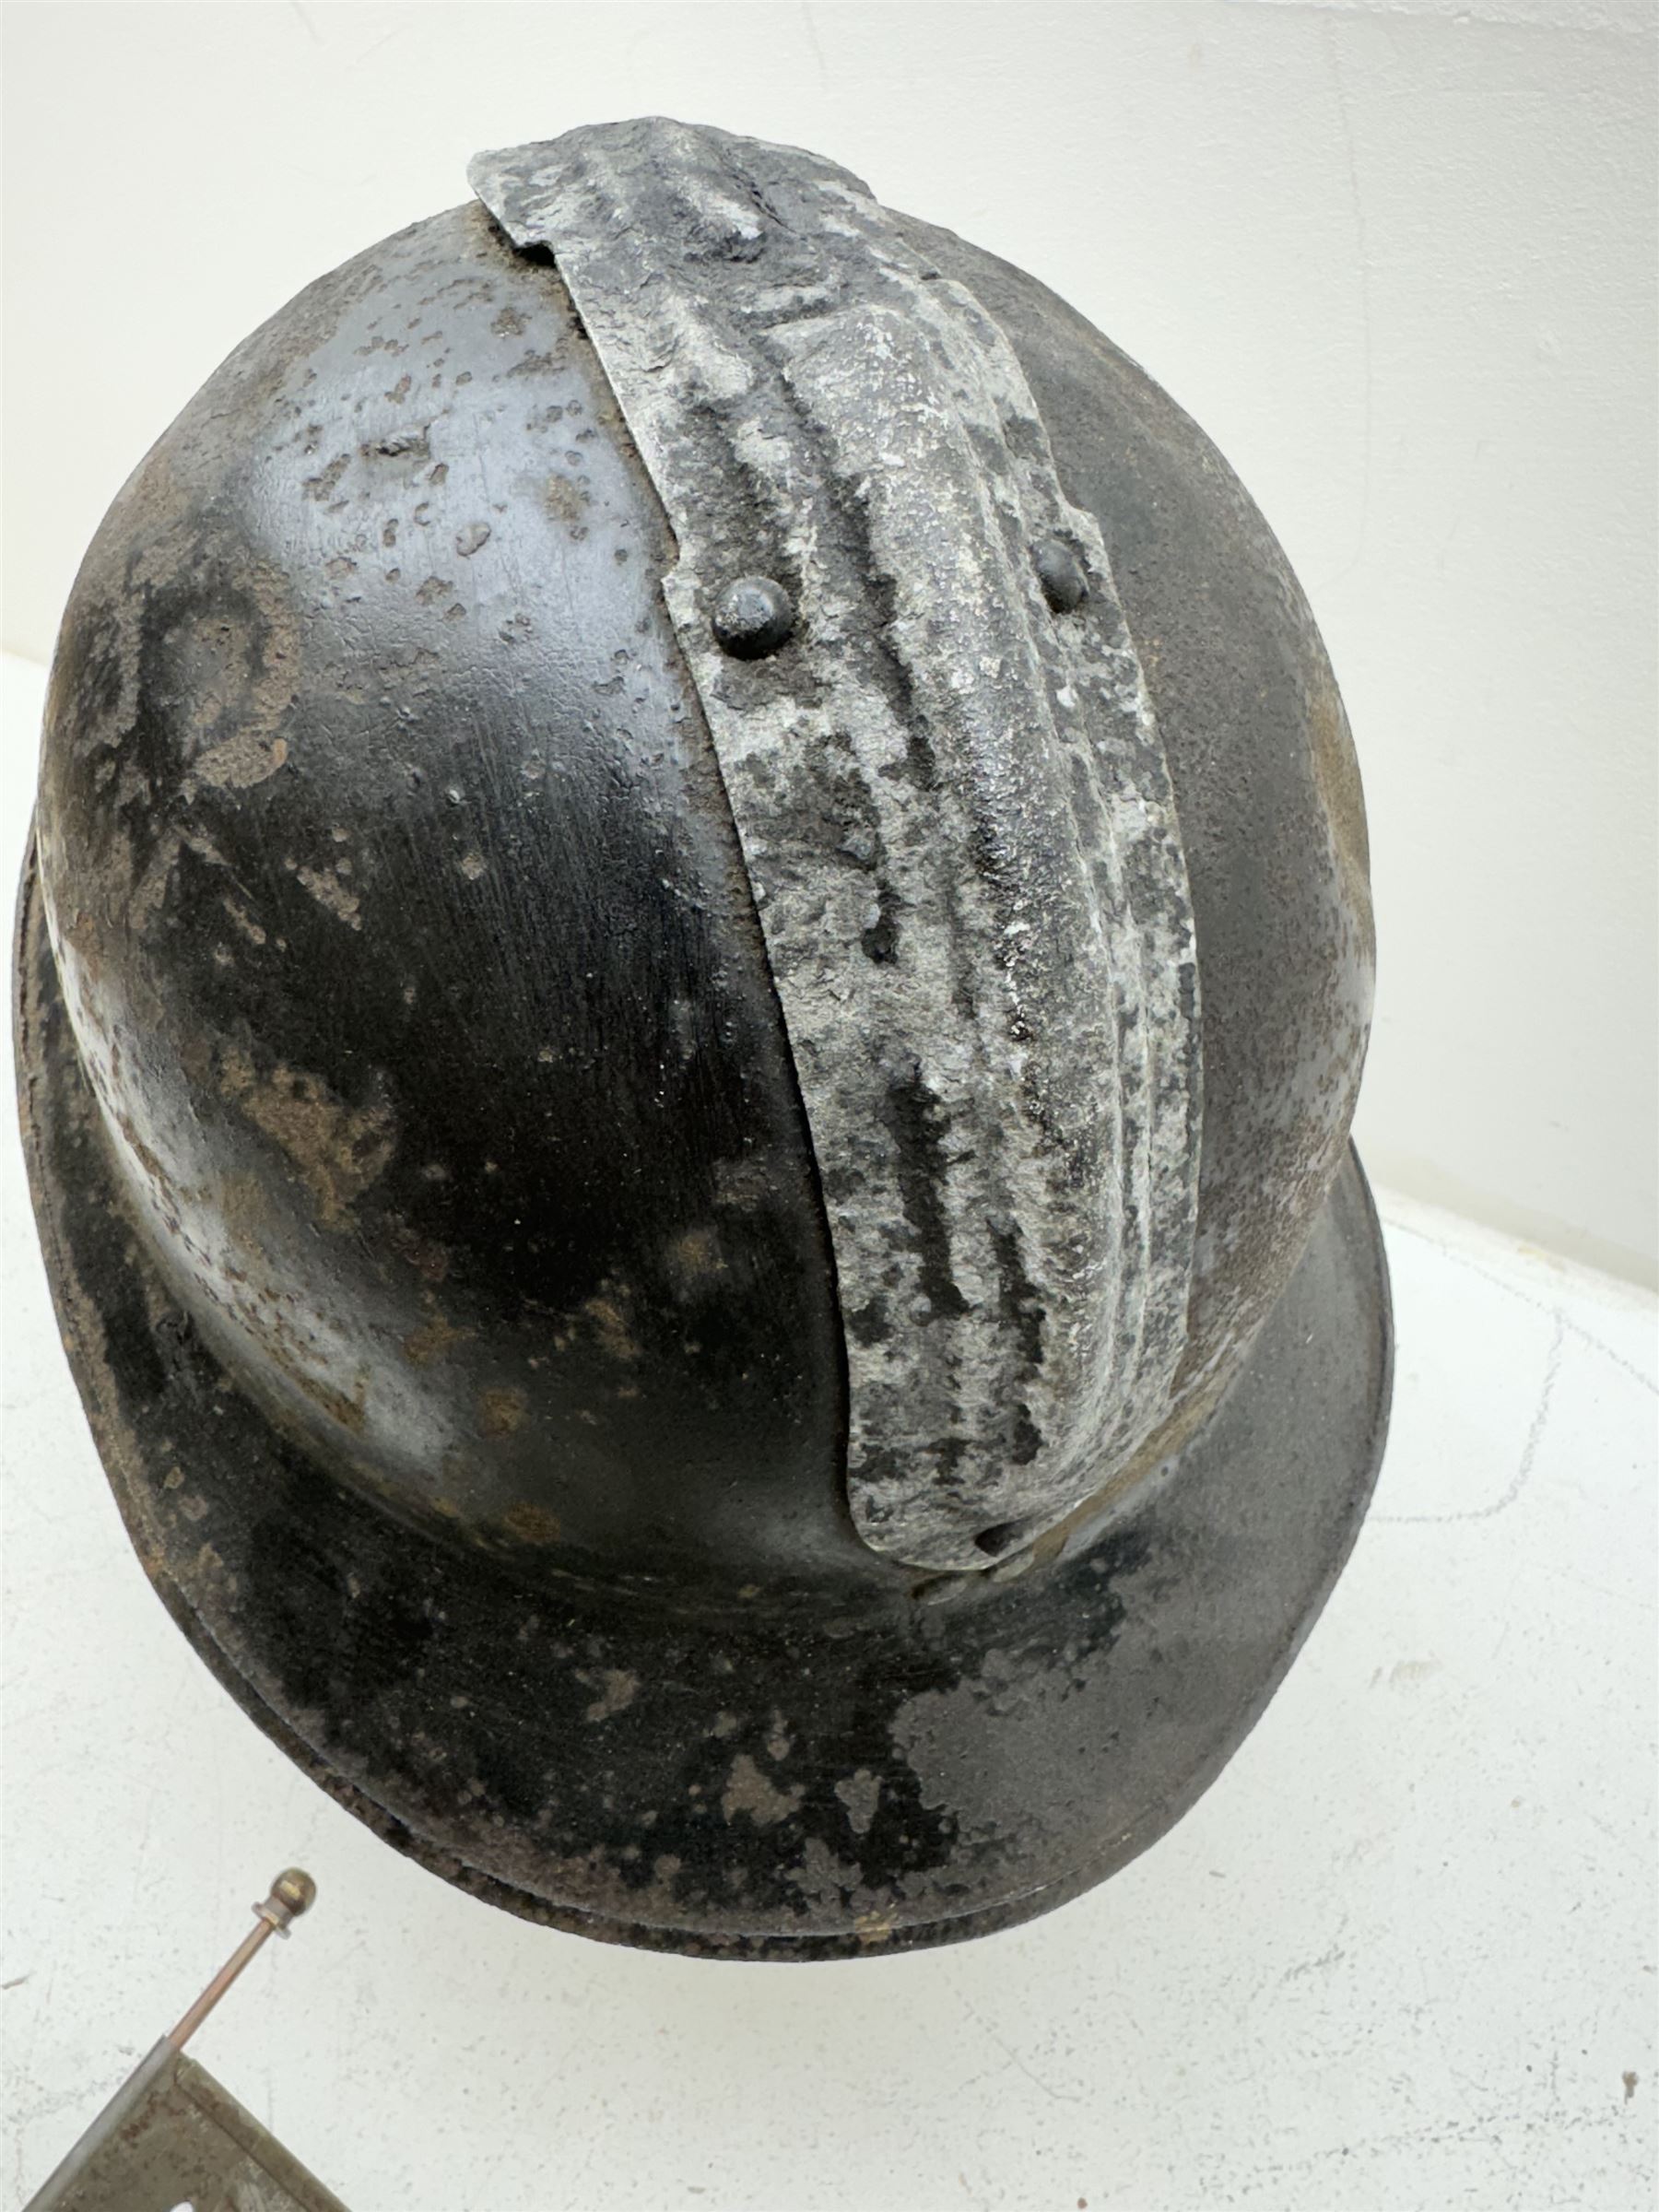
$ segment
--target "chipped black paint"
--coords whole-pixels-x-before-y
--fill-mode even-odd
[[[553,1572],[534,1586],[420,1529],[328,1472],[235,1386],[159,1287],[112,1170],[66,1023],[37,900],[26,900],[18,1012],[30,1167],[66,1343],[126,1524],[160,1594],[206,1660],[287,1752],[385,1839],[489,1901],[573,1932],[719,1958],[823,1958],[912,1947],[983,1933],[1063,1900],[1144,1848],[1212,1776],[1290,1659],[1356,1532],[1381,1445],[1388,1368],[1374,1220],[1351,1171],[1235,1395],[1155,1504],[1055,1565],[937,1611],[896,1598],[850,1610],[825,1594],[747,1605],[653,1600]],[[1292,1434],[1273,1418],[1288,1394],[1297,1400]]]
[[[840,1493],[841,1353],[819,1210],[779,1019],[728,816],[655,591],[663,524],[552,274],[504,251],[481,211],[458,209],[321,283],[228,363],[123,494],[82,569],[54,666],[41,813],[42,868],[82,1052],[163,1264],[218,1351],[357,1481],[392,1486],[407,1510],[535,1563],[537,1527],[631,1575],[676,1574],[699,1551],[748,1579],[857,1557]],[[205,777],[202,764],[253,734],[266,769],[256,781]],[[431,363],[419,393],[397,391],[411,349]],[[227,632],[210,682],[199,641]]]
[[[839,1297],[822,1198],[853,1186],[857,1159],[813,1154],[746,869],[699,703],[656,591],[672,552],[663,517],[557,273],[465,208],[417,226],[314,286],[234,355],[134,477],[87,558],[54,665],[38,828],[18,938],[18,1071],[31,1185],[65,1345],[127,1527],[155,1587],[206,1663],[283,1750],[379,1833],[454,1883],[531,1918],[606,1938],[734,1959],[851,1956],[949,1940],[1020,1920],[1100,1879],[1169,1826],[1240,1742],[1313,1619],[1354,1535],[1381,1448],[1388,1386],[1388,1304],[1374,1220],[1343,1149],[1370,972],[1362,828],[1340,705],[1283,559],[1209,448],[1147,381],[1027,277],[896,217],[920,257],[971,287],[1018,350],[1065,483],[1109,544],[1180,801],[1204,971],[1160,978],[1205,1037],[1204,1160],[1183,1406],[1127,1475],[1038,1542],[1018,1515],[980,1527],[979,1573],[923,1579],[862,1543],[847,1512],[844,1347],[915,1325],[901,1301]],[[879,816],[828,755],[810,834],[846,878],[841,959],[875,971],[905,959],[910,923]],[[986,1297],[1027,1367],[1050,1320],[1019,1209],[986,1216]],[[893,772],[933,793],[947,781],[912,663],[877,642],[866,664],[904,735]],[[959,1130],[913,1062],[892,1057],[882,1084],[925,1182]],[[784,700],[810,657],[794,647],[727,671],[761,703]],[[912,1230],[939,1301],[962,1289],[916,1192]],[[750,497],[735,575],[767,547],[768,510]],[[1035,1430],[1011,1393],[1002,1443],[1016,1465]],[[878,627],[904,619],[896,580],[867,579]],[[1123,1008],[1119,1052],[1156,1046],[1158,1027]],[[965,964],[948,992],[968,1022],[984,980]],[[796,594],[802,564],[774,543],[765,567]],[[831,493],[826,526],[865,543]]]

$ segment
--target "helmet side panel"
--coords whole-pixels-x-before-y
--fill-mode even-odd
[[[471,206],[418,224],[316,284],[239,349],[149,454],[109,514],[75,587],[53,673],[40,817],[41,877],[71,1018],[121,1173],[170,1279],[238,1380],[352,1480],[528,1565],[603,1554],[610,1577],[719,1578],[863,1565],[841,1490],[845,1388],[827,1239],[779,1012],[708,739],[659,600],[666,527],[554,269],[516,256]]]

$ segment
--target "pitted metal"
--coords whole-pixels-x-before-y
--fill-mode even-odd
[[[853,176],[812,156],[658,121],[591,128],[474,161],[472,185],[517,248],[551,251],[678,539],[662,590],[705,713],[749,876],[820,1171],[848,1343],[850,1502],[859,1532],[877,1548],[931,1569],[979,1568],[1052,1525],[1121,1465],[1163,1417],[1185,1343],[1198,1183],[1201,1075],[1193,912],[1168,771],[1099,526],[1062,493],[1046,429],[1008,341],[969,289],[929,266]],[[734,578],[773,577],[794,603],[795,636],[766,659],[733,659],[716,639],[713,610]],[[1087,589],[1055,594],[1049,571],[1071,561]]]

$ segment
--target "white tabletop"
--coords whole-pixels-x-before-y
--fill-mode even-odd
[[[270,1947],[193,2046],[197,2056],[358,2212],[562,2212],[562,2207],[902,2208],[1307,2207],[1576,2207],[1630,2212],[1653,2204],[1656,2108],[1654,1851],[1656,1328],[1652,1299],[1383,1193],[1400,1336],[1393,1436],[1373,1508],[1347,1571],[1281,1693],[1218,1783],[1171,1836],[1107,1886],[1030,1927],[940,1952],[839,1965],[739,1968],[635,1954],[530,1928],[453,1890],[375,1841],[268,1746],[187,1649],[128,1549],[57,1342],[14,1137],[0,1143],[4,1568],[4,2082],[0,2204],[18,2206],[249,1925],[246,1909],[286,1862],[312,1869],[321,1898],[291,1945]],[[7,664],[0,815],[11,870],[28,809],[40,673]]]

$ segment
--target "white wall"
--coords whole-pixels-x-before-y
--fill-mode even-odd
[[[1283,537],[1323,625],[1355,723],[1371,804],[1382,953],[1378,1024],[1359,1134],[1380,1177],[1595,1263],[1655,1276],[1654,513],[1655,17],[1650,6],[1564,0],[1374,0],[1371,6],[12,6],[6,20],[6,642],[43,659],[78,553],[127,468],[230,346],[304,282],[380,235],[464,196],[466,156],[592,119],[658,111],[811,146],[862,171],[890,203],[947,224],[1044,276],[1138,358],[1217,437]]]

